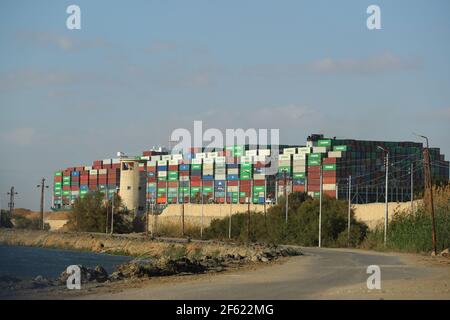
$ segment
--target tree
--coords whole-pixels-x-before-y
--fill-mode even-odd
[[[0,226],[4,228],[10,228],[14,227],[14,226],[11,221],[11,219],[9,215],[9,211],[1,209],[1,217]]]
[[[83,198],[76,199],[67,225],[69,230],[73,230],[87,232],[106,232],[106,224],[110,228],[111,222],[112,200],[105,200],[105,194],[99,191],[87,193]],[[128,233],[134,231],[134,226],[140,226],[135,221],[134,213],[131,212],[125,208],[119,195],[114,194],[114,233]]]

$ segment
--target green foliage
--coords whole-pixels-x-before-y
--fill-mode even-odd
[[[18,229],[42,230],[41,223],[41,219],[37,218],[29,218],[19,215],[18,215],[14,217],[14,227]],[[50,228],[49,224],[45,223],[47,224],[44,224],[44,230],[49,230]]]
[[[390,222],[387,235],[387,244],[384,248],[384,226],[380,225],[374,231],[370,232],[363,246],[370,249],[391,250],[409,252],[428,252],[432,251],[432,222],[431,215],[421,206],[412,214],[410,211],[397,213]],[[450,215],[449,210],[438,206],[435,211],[437,246],[437,250],[440,251],[446,248],[450,247]]]
[[[110,231],[111,222],[112,200],[105,201],[105,196],[101,191],[88,193],[85,197],[76,199],[72,211],[72,213],[69,218],[68,227],[71,230],[90,232],[98,232],[105,233],[107,226]],[[142,223],[140,222],[141,218],[135,218],[133,213],[127,210],[123,205],[121,199],[118,195],[115,195],[114,202],[114,218],[113,216],[114,233],[129,233],[135,231],[135,228],[141,228]]]
[[[9,211],[1,209],[1,216],[0,227],[7,228],[13,228],[14,226],[11,221],[10,217],[9,216]]]
[[[304,193],[293,193],[289,198],[288,222],[286,224],[285,202],[283,198],[279,198],[279,205],[269,208],[266,218],[262,213],[250,212],[250,233],[248,233],[248,223],[249,217],[248,213],[241,213],[232,216],[232,238],[239,241],[256,241],[270,243],[294,244],[308,246],[318,246],[319,200],[306,197]],[[328,198],[324,198],[322,204],[322,246],[347,246],[347,226],[348,208],[346,202]],[[206,238],[220,238],[224,239],[228,237],[229,218],[213,220],[210,227],[205,230]],[[353,212],[351,212],[351,224],[350,245],[356,246],[364,239],[368,226],[355,220]]]
[[[177,259],[188,256],[187,255],[187,249],[185,245],[179,245],[171,244],[164,250],[162,255],[171,259]]]
[[[412,212],[408,210],[396,213],[390,221],[389,221],[386,246],[384,246],[384,225],[380,225],[373,231],[369,233],[367,239],[363,242],[363,247],[370,249],[403,251],[406,252],[429,252],[433,250],[432,241],[432,222],[428,198],[427,200],[428,193],[425,193],[425,201]],[[437,245],[437,250],[440,251],[450,247],[450,185],[433,186]]]

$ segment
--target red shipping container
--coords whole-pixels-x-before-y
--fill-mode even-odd
[[[322,161],[323,164],[336,164],[336,159],[338,158],[324,158]]]
[[[153,183],[158,181],[157,180],[156,177],[148,177],[147,180],[147,182]]]
[[[169,181],[168,183],[168,187],[174,188],[178,186],[178,182],[176,181]]]
[[[308,172],[320,172],[320,166],[308,166],[307,169]]]
[[[201,181],[199,180],[200,181],[196,181],[192,180],[191,182],[191,186],[196,187],[202,186],[201,185]]]
[[[179,176],[189,176],[189,174],[190,176],[189,171],[179,171]]]
[[[72,186],[71,189],[73,191],[79,191],[79,186]]]
[[[214,181],[212,180],[204,181],[203,179],[202,184],[204,186],[213,186]]]
[[[54,182],[62,182],[62,176],[55,176],[54,178]]]
[[[254,186],[264,186],[265,184],[265,180],[254,180]]]
[[[337,177],[323,177],[323,183],[326,184],[335,184],[337,179],[335,178]]]
[[[157,202],[158,204],[162,204],[166,203],[166,197],[159,197],[157,198]]]
[[[224,203],[225,201],[225,200],[222,196],[221,198],[217,198],[214,200],[218,203]]]
[[[113,169],[120,169],[120,164],[112,164],[111,167]]]
[[[178,165],[169,165],[168,168],[169,171],[178,171]]]
[[[226,182],[228,186],[238,186],[239,182],[238,180],[227,180],[227,182]]]
[[[96,160],[93,162],[93,166],[101,166],[102,165],[102,161],[100,160]]]
[[[165,188],[166,186],[166,182],[162,181],[158,181],[160,182],[157,182],[157,187],[160,188]]]
[[[200,181],[201,180],[201,176],[192,176],[190,177],[191,181]]]
[[[293,187],[293,191],[296,192],[305,192],[305,186],[301,185],[294,185]]]

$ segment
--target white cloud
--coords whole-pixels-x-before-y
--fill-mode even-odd
[[[389,72],[410,70],[419,69],[422,65],[422,61],[418,59],[408,59],[389,52],[385,52],[377,55],[359,58],[343,58],[341,59],[329,57],[304,63],[290,64],[265,64],[249,66],[242,69],[242,72],[247,75],[255,76],[272,77],[276,76],[281,77],[293,77],[308,74],[336,74],[343,75],[347,74],[360,75],[369,75]]]
[[[98,37],[94,39],[87,39],[81,40],[73,36],[48,32],[34,31],[23,31],[16,34],[17,39],[21,41],[29,44],[36,45],[43,47],[56,48],[63,51],[71,51],[90,48],[99,47],[107,45],[107,42],[102,38]]]
[[[33,142],[36,133],[34,128],[26,127],[22,128],[18,128],[14,129],[10,132],[8,132],[1,134],[1,139],[7,143],[21,146],[25,146],[30,144]]]

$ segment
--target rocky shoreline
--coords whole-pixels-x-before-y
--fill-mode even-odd
[[[0,233],[0,243],[10,245],[24,245],[37,244],[41,247],[50,247],[55,248],[55,243],[67,243],[62,249],[87,249],[86,242],[94,246],[94,252],[108,252],[109,248],[125,241],[126,246],[122,248],[123,252],[131,252],[135,253],[136,258],[126,263],[117,266],[116,270],[109,275],[101,265],[91,268],[79,264],[82,284],[101,284],[106,285],[116,282],[179,275],[190,275],[220,272],[250,264],[267,263],[283,257],[302,255],[301,251],[296,247],[256,244],[242,245],[218,242],[201,242],[173,243],[173,241],[154,241],[147,239],[129,237],[125,239],[103,235],[56,233],[52,233],[37,231],[8,231],[4,233],[3,229]],[[25,291],[45,289],[50,290],[65,289],[68,275],[64,269],[57,279],[49,279],[39,276],[32,280],[23,280],[12,277],[0,277],[0,290],[9,295]]]

